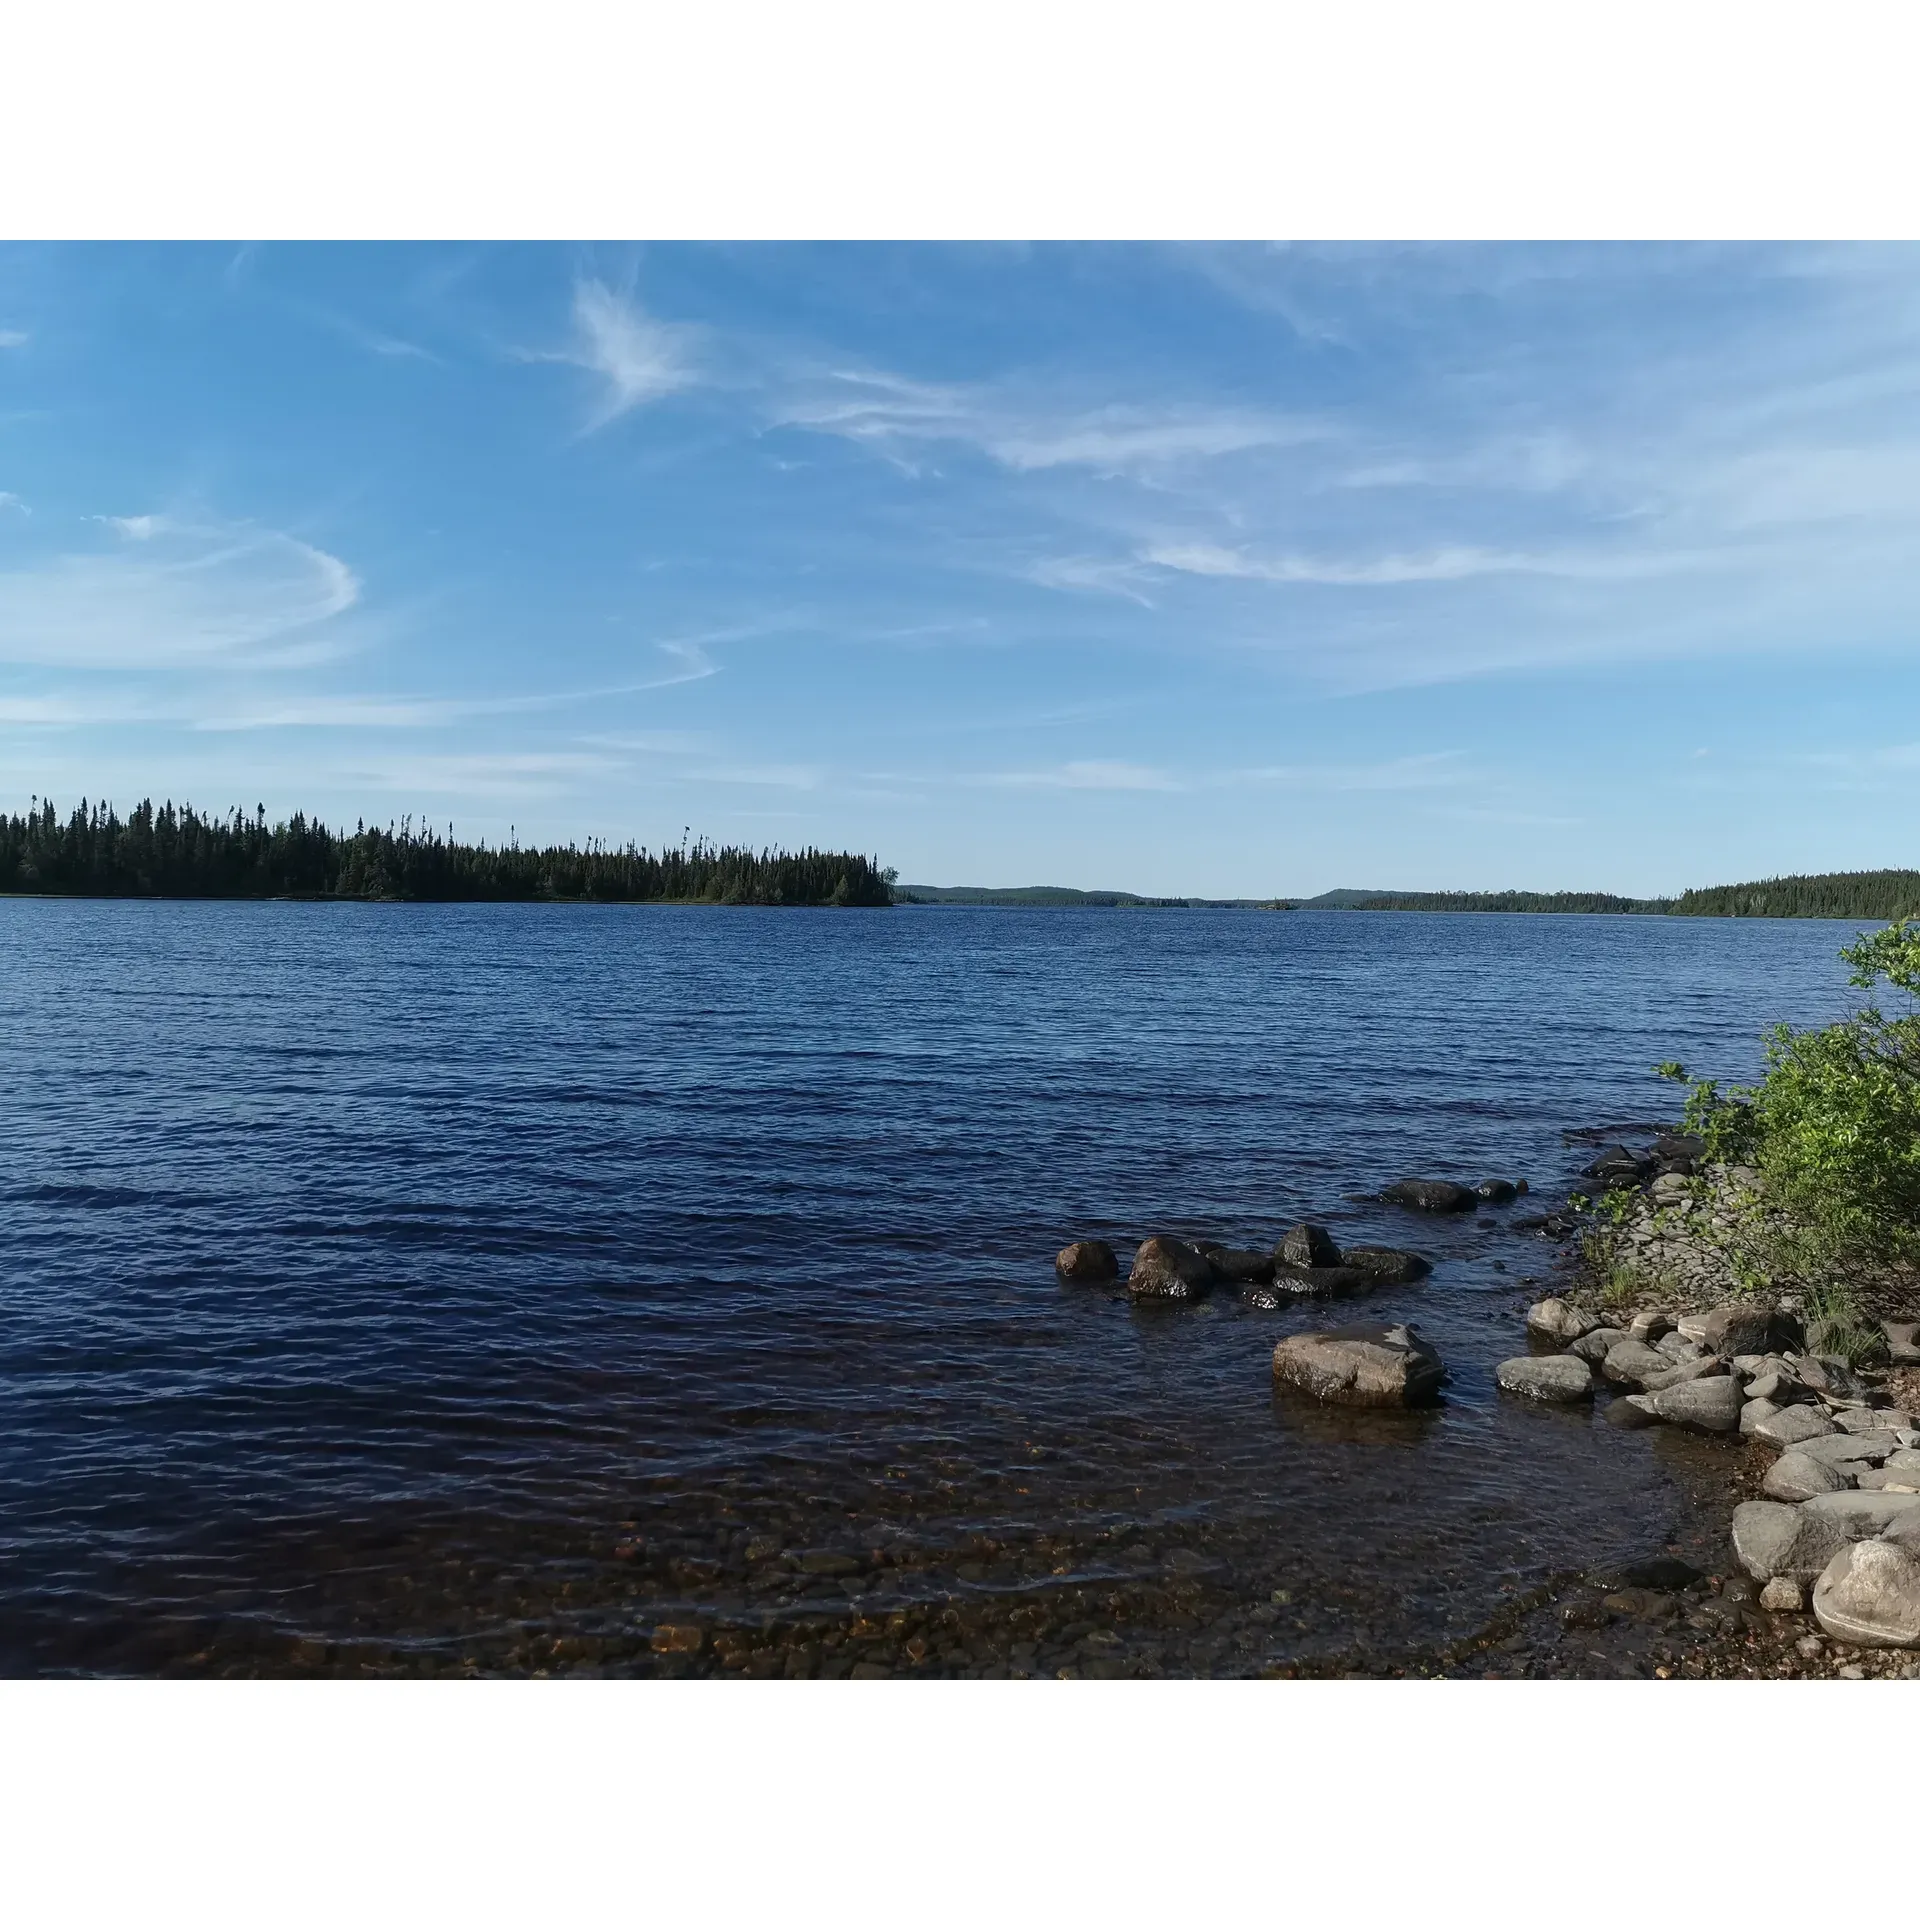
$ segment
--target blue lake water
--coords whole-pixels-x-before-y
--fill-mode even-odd
[[[1551,1197],[1589,1153],[1562,1130],[1676,1115],[1656,1059],[1735,1079],[1754,1071],[1766,1022],[1828,1020],[1846,1003],[1841,923],[1262,912],[457,907],[0,899],[0,1672],[699,1671],[733,1627],[819,1671],[864,1618],[930,1623],[929,1671],[1045,1663],[1132,1587],[1156,1671],[1252,1672],[1274,1657],[1415,1644],[1464,1630],[1539,1569],[1655,1546],[1674,1525],[1688,1440],[1496,1400],[1489,1377],[1553,1248],[1507,1229],[1513,1209],[1440,1222],[1347,1198],[1406,1174],[1524,1177]],[[1158,1313],[1057,1284],[1051,1256],[1067,1239],[1173,1230],[1263,1247],[1307,1214],[1340,1236],[1424,1248],[1437,1272],[1358,1311],[1417,1321],[1454,1372],[1445,1407],[1411,1419],[1337,1417],[1274,1395],[1268,1361],[1280,1333],[1357,1315],[1353,1305],[1259,1313],[1232,1297]],[[661,1667],[651,1636],[664,1622],[706,1635],[699,1659]]]

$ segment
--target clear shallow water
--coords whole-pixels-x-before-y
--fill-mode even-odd
[[[1517,1307],[1553,1250],[1505,1230],[1513,1209],[1439,1222],[1344,1198],[1406,1174],[1524,1176],[1551,1198],[1592,1150],[1563,1143],[1563,1128],[1673,1116],[1678,1101],[1649,1063],[1750,1075],[1765,1021],[1830,1019],[1845,1000],[1840,924],[1429,915],[903,909],[886,913],[0,901],[0,1671],[702,1670],[740,1636],[758,1671],[836,1671],[865,1648],[881,1664],[994,1669],[1104,1655],[1167,1671],[1256,1671],[1270,1660],[1427,1645],[1468,1630],[1540,1570],[1646,1549],[1672,1525],[1688,1441],[1496,1400],[1491,1365],[1520,1346]],[[1056,1284],[1050,1259],[1067,1239],[1175,1230],[1265,1247],[1300,1216],[1434,1255],[1435,1276],[1356,1306],[1144,1311]],[[1368,1314],[1415,1319],[1454,1370],[1446,1406],[1414,1418],[1340,1417],[1273,1394],[1267,1362],[1280,1333]],[[650,1636],[663,1623],[702,1630],[700,1655],[656,1660]]]

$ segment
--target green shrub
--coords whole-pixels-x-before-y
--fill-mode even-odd
[[[1778,1025],[1766,1043],[1766,1070],[1756,1086],[1722,1092],[1715,1082],[1690,1082],[1685,1124],[1702,1136],[1712,1158],[1758,1165],[1770,1198],[1804,1223],[1802,1252],[1811,1259],[1876,1260],[1920,1255],[1920,1014],[1910,1011],[1891,1017],[1875,1003],[1830,1026],[1802,1032]],[[1843,949],[1854,986],[1871,991],[1883,984],[1920,999],[1920,926],[1902,920]],[[1676,1062],[1657,1069],[1671,1078],[1688,1079]]]

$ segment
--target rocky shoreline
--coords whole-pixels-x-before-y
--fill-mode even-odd
[[[1567,1243],[1570,1283],[1530,1304],[1520,1351],[1494,1369],[1501,1393],[1590,1415],[1595,1402],[1613,1427],[1678,1430],[1717,1443],[1690,1490],[1697,1523],[1644,1560],[1558,1576],[1517,1597],[1476,1641],[1383,1668],[1342,1661],[1324,1672],[1647,1673],[1659,1677],[1920,1677],[1920,1326],[1910,1317],[1842,1327],[1821,1301],[1765,1284],[1761,1255],[1783,1225],[1753,1168],[1705,1163],[1697,1140],[1665,1132],[1645,1148],[1607,1143],[1559,1208],[1512,1222],[1513,1230]],[[1142,1308],[1193,1300],[1214,1287],[1235,1287],[1246,1305],[1279,1307],[1289,1298],[1345,1299],[1431,1270],[1424,1257],[1381,1246],[1341,1250],[1321,1225],[1300,1222],[1267,1254],[1159,1235],[1140,1243],[1125,1282],[1128,1297]],[[1375,1320],[1293,1334],[1275,1345],[1275,1383],[1334,1407],[1424,1408],[1441,1397],[1446,1361],[1409,1322]],[[1378,1198],[1440,1214],[1516,1199],[1526,1183],[1405,1180]],[[1119,1260],[1107,1242],[1076,1242],[1057,1257],[1061,1279],[1118,1284]]]

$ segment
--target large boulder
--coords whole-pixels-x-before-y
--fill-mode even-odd
[[[1478,1199],[1495,1204],[1506,1204],[1527,1190],[1525,1181],[1517,1183],[1503,1178],[1494,1177],[1481,1180],[1474,1184],[1473,1191]]]
[[[1835,1554],[1814,1585],[1812,1601],[1815,1617],[1829,1635],[1848,1644],[1900,1648],[1920,1645],[1920,1556],[1903,1546],[1883,1538],[1854,1543]]]
[[[1602,1325],[1571,1342],[1568,1351],[1596,1366],[1602,1363],[1607,1352],[1612,1346],[1629,1336],[1620,1329]]]
[[[1118,1280],[1118,1266],[1114,1248],[1105,1240],[1082,1240],[1071,1244],[1056,1254],[1056,1275],[1064,1281],[1112,1284]]]
[[[1345,1249],[1343,1264],[1369,1272],[1384,1280],[1399,1281],[1417,1281],[1432,1272],[1432,1263],[1419,1254],[1383,1246],[1366,1245]]]
[[[1822,1510],[1822,1497],[1796,1504],[1784,1504],[1770,1500],[1747,1501],[1736,1506],[1732,1518],[1732,1546],[1744,1571],[1762,1583],[1784,1574],[1810,1578],[1821,1572],[1841,1548],[1857,1537],[1842,1517]]]
[[[1895,1434],[1885,1429],[1860,1434],[1831,1431],[1825,1435],[1808,1437],[1792,1442],[1786,1450],[1807,1455],[1834,1466],[1879,1466],[1901,1446]]]
[[[1676,1132],[1661,1134],[1653,1143],[1653,1156],[1665,1169],[1690,1173],[1696,1171],[1705,1159],[1705,1144],[1698,1137]]]
[[[1431,1212],[1450,1213],[1468,1210],[1477,1205],[1477,1197],[1472,1189],[1455,1182],[1425,1179],[1407,1179],[1385,1188],[1381,1198],[1387,1202]]]
[[[1597,1316],[1562,1297],[1550,1296],[1535,1303],[1527,1313],[1527,1325],[1530,1331],[1545,1338],[1567,1343],[1593,1332],[1600,1324]]]
[[[1841,1490],[1850,1484],[1847,1475],[1834,1465],[1808,1454],[1788,1449],[1776,1458],[1761,1483],[1761,1493],[1773,1499],[1794,1503]]]
[[[1774,1315],[1770,1307],[1737,1304],[1695,1313],[1683,1313],[1676,1322],[1679,1335],[1707,1352],[1722,1355],[1767,1353],[1774,1336]]]
[[[1671,1371],[1674,1363],[1671,1358],[1639,1339],[1629,1338],[1611,1345],[1602,1362],[1602,1371],[1609,1380],[1636,1390]]]
[[[1698,1378],[1650,1393],[1651,1408],[1663,1421],[1705,1432],[1730,1433],[1737,1431],[1744,1399],[1739,1382],[1725,1375]]]
[[[1593,1375],[1586,1362],[1569,1353],[1542,1357],[1518,1357],[1502,1362],[1496,1369],[1496,1383],[1501,1390],[1521,1396],[1555,1403],[1570,1403],[1592,1399],[1594,1391]]]
[[[1169,1236],[1155,1236],[1141,1243],[1135,1255],[1127,1283],[1129,1296],[1138,1302],[1175,1303],[1201,1297],[1213,1283],[1213,1268],[1194,1245]]]
[[[1747,1431],[1753,1437],[1784,1447],[1813,1438],[1833,1435],[1837,1430],[1833,1422],[1819,1409],[1807,1404],[1793,1404],[1762,1415]],[[1755,1401],[1749,1405],[1765,1405],[1769,1403]]]
[[[1298,1267],[1340,1267],[1343,1263],[1340,1250],[1327,1230],[1314,1222],[1301,1222],[1290,1229],[1273,1250],[1274,1264]]]
[[[1272,1362],[1275,1379],[1332,1404],[1367,1407],[1417,1407],[1437,1400],[1447,1374],[1437,1351],[1410,1326],[1371,1321],[1291,1336],[1276,1345]]]

